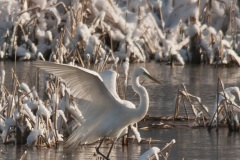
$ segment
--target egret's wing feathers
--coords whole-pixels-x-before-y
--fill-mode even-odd
[[[60,78],[64,79],[63,80],[71,90],[71,94],[75,97],[80,99],[84,99],[89,101],[92,103],[88,103],[88,105],[92,105],[91,107],[96,107],[95,110],[102,110],[104,108],[100,108],[98,107],[105,107],[105,108],[109,107],[113,107],[115,106],[110,106],[107,104],[117,104],[118,102],[105,86],[102,81],[98,73],[95,72],[84,68],[71,66],[63,64],[58,64],[50,62],[42,61],[35,61],[37,62],[33,62],[33,65]],[[92,106],[94,105],[98,105],[96,106]]]

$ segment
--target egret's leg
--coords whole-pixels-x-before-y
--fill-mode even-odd
[[[100,152],[100,148],[102,144],[106,137],[105,135],[104,138],[101,140],[99,145],[96,149],[97,154],[101,155],[102,157],[108,160],[109,160],[108,157],[107,157],[102,153]]]
[[[109,157],[112,149],[115,143],[118,138],[117,136],[113,141],[112,139],[112,143],[107,155],[106,157],[103,153],[101,153],[99,149],[100,149],[100,147],[105,139],[107,137],[105,136],[101,141],[99,145],[96,149],[97,154],[101,155],[101,156],[107,160],[110,160]]]
[[[118,138],[117,136],[113,141],[111,145],[110,149],[107,155],[107,159],[109,159],[110,154],[113,147],[115,143]]]

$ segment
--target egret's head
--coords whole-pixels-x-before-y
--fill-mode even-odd
[[[144,72],[144,76],[145,75],[150,79],[155,82],[162,85],[162,83],[153,77],[147,72]]]
[[[145,76],[153,81],[157,83],[162,84],[161,82],[156,79],[152,77],[146,69],[142,67],[137,67],[139,68],[136,68],[135,72],[136,76],[144,75]]]

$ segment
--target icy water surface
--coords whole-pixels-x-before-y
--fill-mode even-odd
[[[226,87],[235,86],[240,86],[240,73],[238,67],[230,68],[216,68],[206,65],[200,65],[172,66],[151,62],[152,63],[138,64],[131,65],[130,74],[133,68],[140,65],[146,67],[149,72],[163,83],[163,86],[157,85],[146,79],[142,78],[140,80],[147,89],[149,93],[150,101],[150,108],[148,114],[156,117],[169,115],[173,115],[175,106],[174,105],[174,99],[180,86],[184,83],[188,91],[192,94],[201,97],[203,105],[207,105],[211,113],[214,102],[217,89],[217,81],[220,76]],[[168,142],[176,138],[176,143],[173,147],[169,159],[174,160],[180,160],[184,158],[189,160],[198,159],[208,160],[219,159],[239,159],[240,155],[240,133],[229,133],[227,128],[219,128],[218,135],[214,128],[209,133],[207,128],[197,128],[193,129],[186,126],[186,122],[182,125],[179,121],[175,128],[167,129],[160,129],[140,130],[142,138],[151,138],[155,140],[160,140],[160,142],[135,144],[136,142],[131,143],[127,146],[122,146],[120,140],[111,153],[111,159],[117,159],[121,160],[126,159],[135,160],[143,153],[150,148],[154,146],[161,148]],[[66,159],[71,160],[82,159],[95,159],[99,158],[95,154],[95,148],[98,144],[87,146],[79,146],[79,148],[72,150],[64,150],[60,144],[57,148],[43,149],[30,148],[26,146],[16,146],[12,144],[4,145],[0,143],[0,159],[19,159],[26,150],[27,152],[26,159]],[[11,68],[15,69],[20,82],[25,82],[31,86],[35,85],[36,68],[32,67],[30,62],[18,62],[16,65],[11,62],[1,63],[0,68],[4,68],[10,74]],[[129,85],[126,99],[133,101],[137,106],[139,102],[138,96],[135,95]],[[11,89],[11,75],[8,73],[6,84],[10,91]],[[42,77],[40,77],[40,90],[43,83]],[[107,147],[105,144],[105,148],[102,148],[103,153],[107,152]]]

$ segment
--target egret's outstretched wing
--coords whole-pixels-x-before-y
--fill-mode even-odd
[[[37,62],[33,62],[33,65],[60,78],[64,79],[63,80],[71,90],[71,94],[75,97],[79,99],[84,99],[84,100],[88,106],[89,107],[94,107],[95,112],[100,112],[103,110],[111,108],[116,106],[118,105],[108,105],[111,104],[118,104],[118,102],[105,86],[101,78],[98,73],[95,72],[81,67],[69,66],[70,65],[51,63],[53,62],[35,61]]]
[[[60,64],[53,63],[49,62],[38,61],[32,63],[41,69],[46,71],[60,78],[62,78],[70,89],[72,93],[71,93],[76,99],[77,104],[78,104],[84,118],[84,122],[74,130],[72,134],[68,138],[65,144],[65,147],[75,147],[79,144],[92,143],[103,137],[112,131],[112,127],[106,126],[107,122],[113,121],[119,110],[126,108],[122,100],[118,99],[107,89],[98,73],[84,68],[71,66]]]

